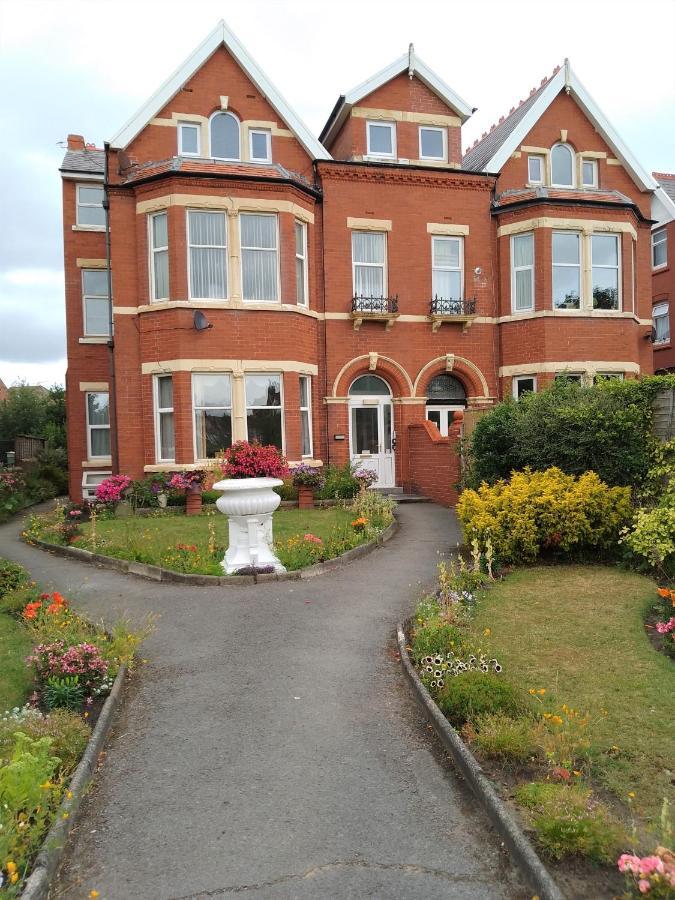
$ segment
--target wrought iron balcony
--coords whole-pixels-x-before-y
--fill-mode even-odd
[[[432,323],[432,331],[436,332],[444,322],[461,322],[465,332],[476,316],[476,299],[449,299],[441,298],[436,295],[430,302],[430,319]]]
[[[356,295],[352,299],[351,317],[354,324],[354,330],[359,330],[363,321],[385,321],[386,331],[392,326],[394,321],[399,316],[398,305],[398,296],[388,297],[380,297]]]

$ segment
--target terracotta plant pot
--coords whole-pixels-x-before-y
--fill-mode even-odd
[[[313,488],[304,485],[300,485],[298,488],[298,504],[300,509],[314,509],[314,493]]]
[[[202,492],[201,487],[189,488],[186,493],[186,515],[191,516],[200,514],[202,510]]]

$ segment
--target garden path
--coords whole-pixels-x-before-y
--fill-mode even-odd
[[[255,898],[491,898],[529,897],[483,813],[452,770],[412,700],[397,661],[392,629],[396,619],[410,614],[421,583],[433,583],[438,555],[456,546],[459,534],[453,513],[435,505],[399,506],[400,531],[383,547],[337,571],[308,581],[272,583],[246,588],[213,588],[158,584],[49,555],[19,542],[16,521],[0,527],[0,554],[24,564],[37,580],[70,596],[89,616],[110,620],[127,613],[134,622],[153,612],[159,619],[143,650],[149,660],[130,687],[110,738],[104,763],[87,798],[54,896],[82,900],[95,888],[103,900],[168,900],[227,897],[243,892]]]

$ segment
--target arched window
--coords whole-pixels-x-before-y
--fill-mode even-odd
[[[427,401],[427,405],[466,405],[466,390],[458,378],[448,374],[442,374],[433,378],[428,385],[426,393]]]
[[[551,151],[551,162],[552,176],[551,181],[553,186],[574,186],[574,153],[570,146],[566,144],[556,144]]]
[[[349,390],[349,396],[390,396],[391,392],[389,387],[383,379],[374,375],[364,375],[357,378],[352,384]]]
[[[238,119],[231,113],[219,112],[210,117],[210,154],[212,158],[231,160],[241,160],[240,128]]]

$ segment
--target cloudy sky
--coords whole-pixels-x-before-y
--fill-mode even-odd
[[[417,52],[461,96],[479,110],[463,129],[466,147],[568,56],[577,74],[647,170],[675,172],[675,64],[671,41],[675,31],[675,0],[566,0],[554,16],[554,5],[536,0],[475,0],[471,4],[454,0],[339,0],[338,4],[311,0],[178,0],[76,0],[0,0],[0,82],[4,87],[0,108],[0,325],[0,377],[8,385],[20,378],[48,385],[64,381],[65,342],[59,166],[67,133],[74,132],[101,146],[223,17],[313,131],[318,134],[337,97],[402,54],[413,40]]]

